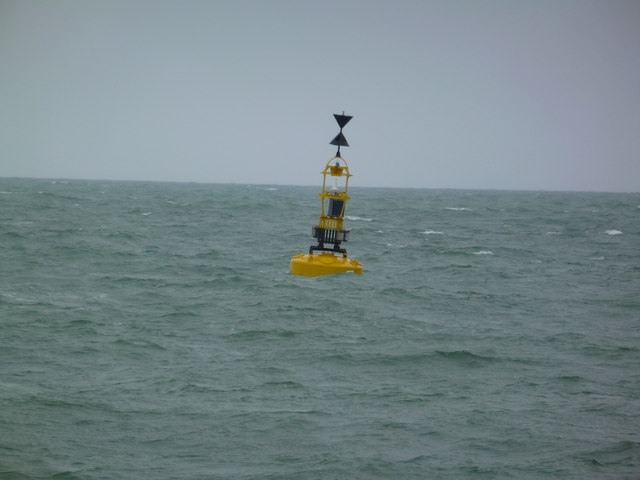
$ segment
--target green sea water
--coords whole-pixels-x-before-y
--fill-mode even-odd
[[[320,208],[319,187],[0,179],[0,479],[351,479],[640,479],[640,194],[569,193],[351,188],[345,223],[351,230],[348,255],[364,264],[364,275],[346,274],[312,278],[289,275],[289,258],[308,249]]]

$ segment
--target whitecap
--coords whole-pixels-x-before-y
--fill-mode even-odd
[[[444,208],[448,210],[459,211],[469,211],[472,209],[465,207],[446,207]]]
[[[369,222],[373,220],[374,219],[370,219],[356,216],[346,216],[343,218],[345,218],[352,221],[365,221]]]
[[[420,232],[425,235],[442,235],[445,233],[441,231],[427,230],[423,232]]]
[[[265,190],[270,191],[277,191],[277,188],[268,188]]]
[[[153,212],[146,212],[142,213],[143,216],[147,216],[151,214]]]
[[[487,250],[480,250],[482,251],[474,252],[472,253],[475,255],[493,255],[495,254],[491,251]]]
[[[606,259],[602,256],[598,256],[600,257],[591,257],[590,260],[596,260],[601,261]]]
[[[549,231],[545,233],[548,235],[560,235],[561,233],[562,232],[554,231]]]
[[[623,232],[618,230],[612,229],[603,232],[609,235],[619,235],[623,234]]]

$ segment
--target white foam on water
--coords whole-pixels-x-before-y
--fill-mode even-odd
[[[491,251],[487,250],[480,250],[482,251],[474,252],[472,253],[475,255],[493,255],[495,254]]]
[[[352,221],[365,221],[369,222],[373,220],[374,219],[370,219],[356,216],[346,216],[343,218],[345,218]]]
[[[142,213],[143,216],[147,216],[151,214],[153,212],[146,212]]]
[[[619,235],[623,234],[623,232],[618,230],[612,229],[606,231],[603,233],[610,235]]]
[[[469,211],[472,209],[465,207],[446,207],[444,208],[448,210],[459,211]]]
[[[275,188],[268,188],[265,190],[270,191],[276,191],[279,189]]]
[[[548,235],[560,235],[561,233],[562,232],[554,231],[549,231],[545,233]]]
[[[602,256],[598,256],[600,257],[591,257],[590,260],[596,260],[601,261],[606,259]]]
[[[420,232],[425,235],[442,235],[445,233],[441,231],[427,230],[423,232]]]

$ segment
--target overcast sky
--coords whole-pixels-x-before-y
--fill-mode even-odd
[[[336,149],[327,143],[339,132],[332,114],[344,112],[355,117],[343,130],[351,146],[341,151],[352,169],[354,186],[611,191],[640,191],[640,0],[199,0],[0,0],[0,176],[319,185],[319,173]]]

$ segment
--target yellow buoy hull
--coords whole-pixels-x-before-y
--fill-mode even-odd
[[[349,272],[351,271],[357,274],[362,274],[363,266],[356,260],[323,252],[319,254],[305,254],[299,253],[291,259],[290,266],[290,273],[292,274],[312,277],[317,276],[332,274]]]

